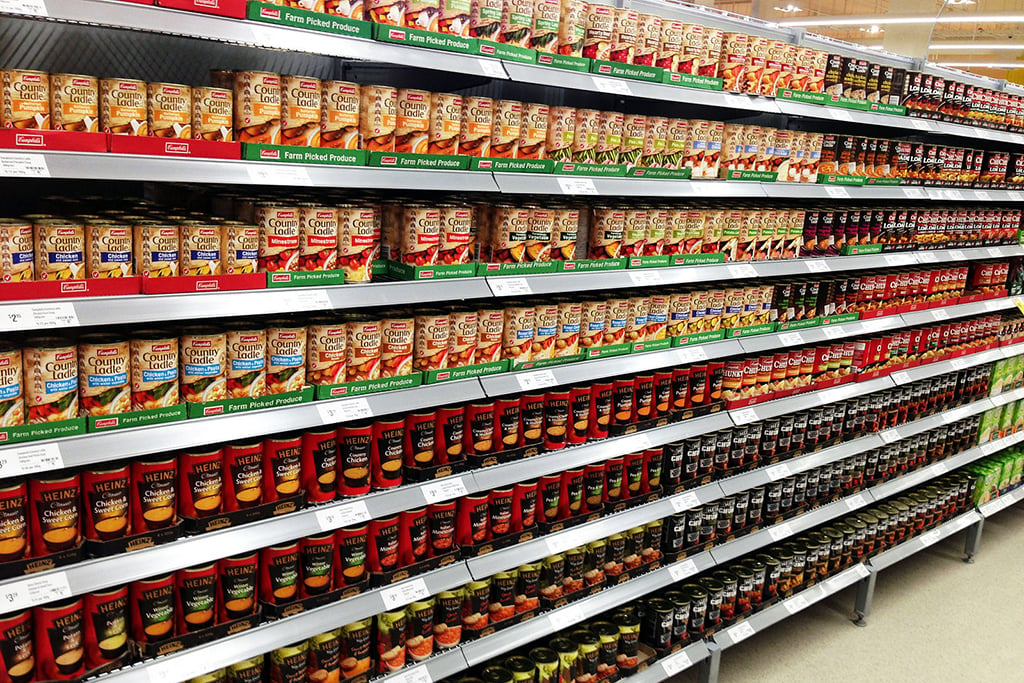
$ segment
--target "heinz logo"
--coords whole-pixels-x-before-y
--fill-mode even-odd
[[[118,349],[115,347],[111,347],[97,350],[97,355],[100,357],[110,357],[118,355]]]
[[[165,145],[165,153],[172,154],[189,154],[190,150],[190,145],[186,142],[167,142]]]
[[[55,361],[60,362],[69,361],[74,358],[74,352],[64,352],[60,353],[55,353]]]
[[[262,149],[260,152],[260,158],[267,159],[279,159],[279,150]]]
[[[267,8],[261,8],[260,12],[260,16],[264,18],[275,19],[280,19],[280,10],[273,9]]]
[[[44,147],[44,137],[40,134],[18,134],[14,143],[18,146],[23,146]]]

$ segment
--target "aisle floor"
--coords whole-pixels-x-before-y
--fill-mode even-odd
[[[999,681],[1011,683],[1024,681],[1024,648],[1020,647],[1024,624],[1024,508],[1020,504],[986,520],[978,556],[970,566],[961,560],[965,535],[964,531],[910,558],[879,574],[873,609],[866,628],[856,628],[850,621],[856,589],[848,589],[723,652],[719,683],[950,683],[964,681]],[[682,673],[671,683],[692,683],[697,678],[693,670]]]

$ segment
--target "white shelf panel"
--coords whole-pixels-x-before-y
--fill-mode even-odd
[[[983,517],[988,518],[1007,508],[1012,506],[1024,499],[1024,488],[1017,488],[994,499],[984,504],[978,506],[978,510]]]

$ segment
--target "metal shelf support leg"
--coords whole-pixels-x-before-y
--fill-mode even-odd
[[[869,575],[857,583],[857,592],[854,610],[857,618],[852,621],[856,626],[863,627],[867,626],[866,617],[870,615],[877,577],[877,573],[873,569]]]
[[[967,530],[964,553],[964,562],[970,564],[974,564],[974,557],[977,553],[979,549],[984,523],[984,518],[978,520],[976,524],[969,526]]]
[[[707,645],[710,654],[708,657],[700,661],[698,665],[698,679],[699,683],[717,683],[718,680],[722,649],[712,640],[708,640]]]

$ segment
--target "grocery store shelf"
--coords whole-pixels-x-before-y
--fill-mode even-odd
[[[870,572],[865,565],[858,563],[826,580],[804,589],[792,596],[734,625],[715,634],[712,639],[724,650],[781,621],[804,610],[810,606],[868,576]]]
[[[442,681],[453,675],[466,670],[468,665],[461,649],[444,650],[434,655],[421,664],[392,674],[382,676],[374,679],[375,683],[428,683],[432,681]]]
[[[710,656],[710,652],[707,645],[704,641],[697,641],[668,656],[663,657],[652,663],[645,669],[628,677],[629,683],[661,683],[690,668]]]
[[[978,510],[983,517],[987,519],[995,514],[1024,500],[1024,488],[1019,487],[1015,489],[1003,494],[988,502],[978,506]]]
[[[989,397],[991,402],[994,406],[1001,406],[1014,401],[1024,399],[1024,387],[1023,387],[993,395]]]
[[[809,409],[821,405],[847,399],[858,395],[876,392],[893,386],[892,380],[887,376],[861,382],[853,382],[826,389],[799,394],[789,397],[770,401],[750,407],[730,410],[729,415],[737,426],[771,418],[797,411]]]
[[[883,443],[891,443],[898,440],[907,438],[943,425],[970,417],[981,413],[992,408],[993,404],[991,400],[987,398],[982,399],[960,406],[902,425],[882,430],[878,435]]]
[[[887,568],[960,531],[981,521],[983,516],[977,511],[971,510],[948,521],[922,534],[904,542],[871,558],[869,561],[871,568],[877,571]]]
[[[95,433],[44,441],[39,441],[0,448],[0,461],[18,461],[21,453],[31,453],[43,447],[56,449],[58,466],[31,470],[38,471],[76,467],[154,453],[180,450],[192,447],[344,422],[450,403],[465,403],[483,398],[484,394],[476,378],[368,395],[364,397],[317,401],[298,405],[167,423],[154,426]]]
[[[906,384],[939,374],[943,374],[997,361],[1009,357],[1024,354],[1024,343],[1010,345],[970,354],[948,360],[941,360],[917,366],[906,370],[893,373],[890,376],[893,382],[898,385]]]
[[[126,683],[146,683],[183,681],[221,667],[268,652],[283,645],[303,640],[339,627],[412,602],[420,597],[394,599],[390,596],[419,595],[423,597],[463,585],[472,579],[463,563],[459,563],[389,587],[376,589],[315,609],[262,625],[211,643],[137,664],[106,675],[103,679]],[[420,581],[426,586],[407,586]],[[455,671],[465,667],[464,661]],[[440,672],[441,665],[435,665]]]

